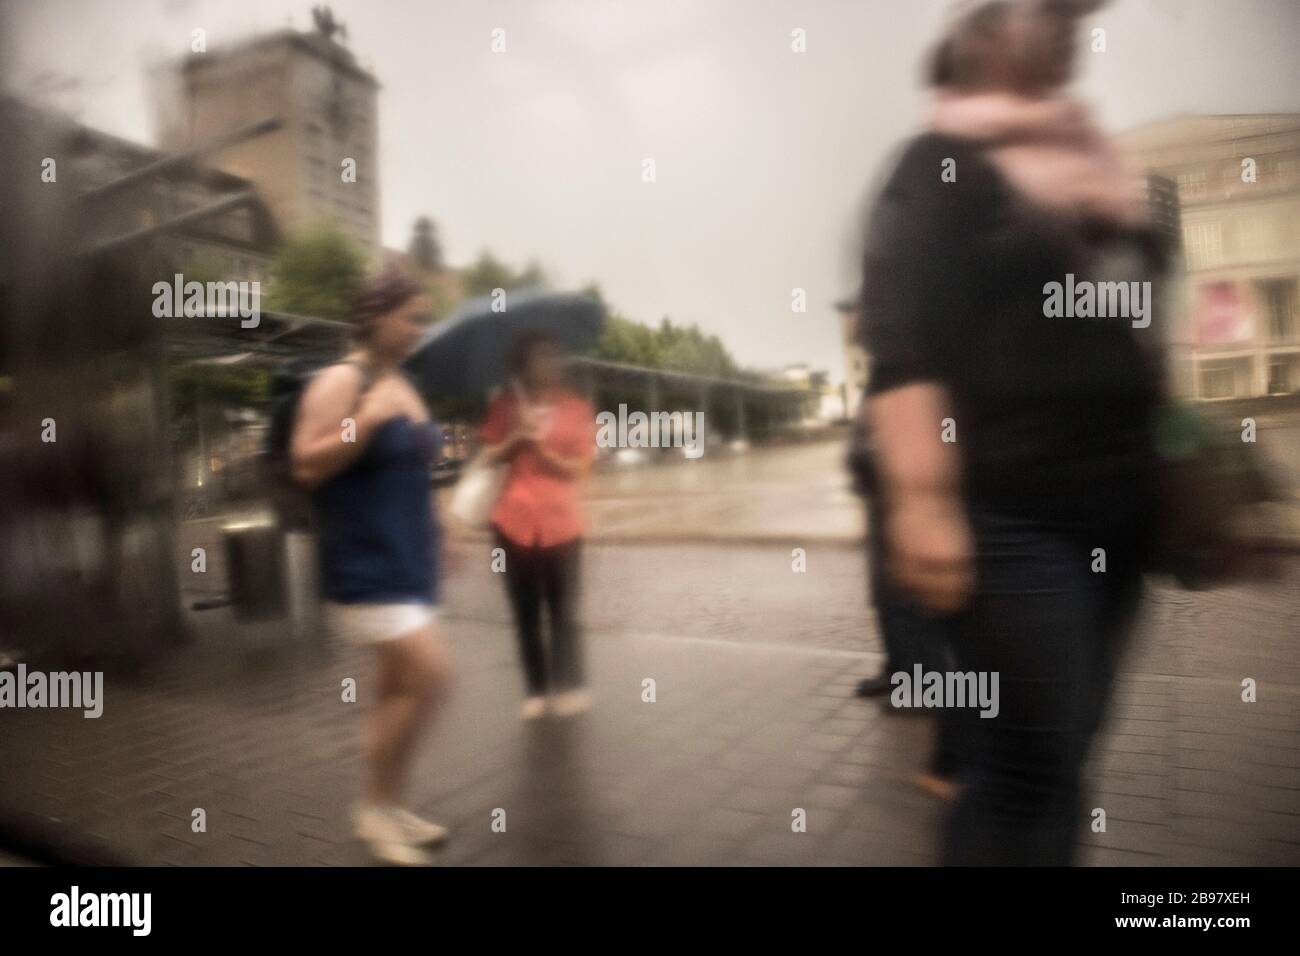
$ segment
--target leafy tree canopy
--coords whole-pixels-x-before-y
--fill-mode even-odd
[[[695,325],[679,325],[664,317],[656,328],[625,317],[607,306],[609,317],[601,338],[587,354],[594,358],[651,368],[715,377],[751,379],[757,376],[742,371],[716,335],[706,335]],[[592,284],[583,291],[605,302],[600,286]]]
[[[272,265],[268,304],[271,310],[338,320],[346,319],[353,300],[363,284],[366,273],[365,253],[354,241],[336,229],[323,227],[290,238],[277,249]]]

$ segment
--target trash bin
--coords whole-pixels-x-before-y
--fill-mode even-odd
[[[265,518],[234,521],[221,528],[227,564],[229,603],[237,620],[245,622],[287,620],[289,634],[296,641],[322,632],[321,598],[316,557],[317,541],[314,532],[287,529],[269,513]]]
[[[223,525],[221,532],[226,557],[229,595],[235,616],[239,621],[260,621],[286,617],[289,605],[285,569],[285,536],[279,525],[272,521],[241,520]]]

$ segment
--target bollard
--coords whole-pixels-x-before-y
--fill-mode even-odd
[[[289,531],[284,534],[284,572],[287,586],[288,608],[291,631],[295,640],[305,640],[314,633],[319,634],[322,630],[316,535],[301,531]]]

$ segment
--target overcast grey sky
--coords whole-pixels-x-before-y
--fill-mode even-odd
[[[765,368],[803,360],[843,378],[834,302],[856,285],[854,248],[864,193],[892,146],[918,128],[923,106],[916,67],[949,4],[944,0],[333,0],[334,14],[348,26],[350,47],[380,78],[380,158],[384,242],[404,248],[416,215],[435,218],[450,262],[464,265],[486,247],[511,262],[536,257],[563,287],[600,281],[610,301],[630,317],[653,322],[666,315],[718,334],[742,363]],[[1087,22],[1107,30],[1107,51],[1083,55],[1080,91],[1111,130],[1183,112],[1300,112],[1300,0],[1119,0]],[[71,111],[92,126],[147,143],[154,137],[143,72],[149,61],[186,52],[193,27],[206,28],[210,47],[250,31],[310,26],[310,0],[14,0],[6,29],[11,83]],[[808,313],[790,312],[791,289],[807,289]],[[507,53],[490,52],[491,30],[506,30]],[[641,161],[656,160],[658,183],[641,182]],[[81,82],[52,94],[49,71]],[[807,53],[791,52],[793,29],[806,30]]]

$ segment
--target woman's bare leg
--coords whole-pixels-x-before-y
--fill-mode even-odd
[[[394,805],[398,803],[416,743],[436,708],[445,698],[450,677],[449,656],[445,645],[432,624],[404,636],[379,644],[379,700],[371,716],[366,741],[367,769],[366,798],[371,804]]]

